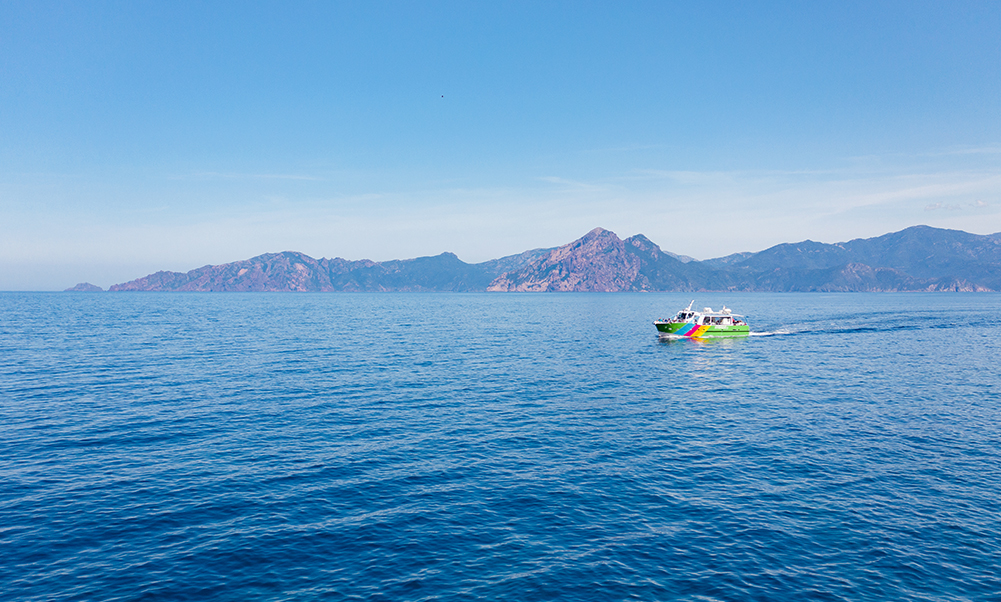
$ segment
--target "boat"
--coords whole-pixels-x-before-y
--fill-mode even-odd
[[[732,313],[732,310],[724,306],[720,311],[715,311],[708,306],[701,311],[692,310],[694,299],[688,307],[680,311],[671,319],[661,319],[654,322],[657,329],[663,335],[692,338],[745,336],[749,334],[749,326],[742,315]]]

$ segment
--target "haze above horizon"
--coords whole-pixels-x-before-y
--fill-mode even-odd
[[[613,3],[336,3],[255,4],[5,2],[0,9],[0,227],[0,290],[60,290],[83,280],[105,286],[159,270],[183,271],[289,249],[317,257],[388,260],[452,252],[471,263],[574,240],[597,225],[625,236],[642,233],[668,251],[704,259],[808,239],[830,243],[877,236],[919,224],[989,235],[1001,227],[1001,4],[901,2],[788,5]]]

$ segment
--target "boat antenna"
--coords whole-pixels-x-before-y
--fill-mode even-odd
[[[692,300],[689,305],[686,309],[686,311],[690,311],[693,304],[694,304],[694,300]]]

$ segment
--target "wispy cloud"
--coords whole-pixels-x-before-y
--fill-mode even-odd
[[[984,155],[994,155],[1001,154],[1001,146],[987,146],[983,147],[961,147],[943,150],[943,151],[927,153],[920,155],[929,157],[944,156]]]
[[[942,209],[949,211],[961,211],[967,209],[973,209],[986,208],[992,206],[988,203],[982,200],[978,200],[970,203],[956,204],[934,203],[926,206],[924,211],[936,211]]]
[[[1001,166],[985,152],[990,161],[960,159],[891,165],[886,163],[842,164],[830,169],[773,170],[715,170],[651,169],[649,164],[596,174],[554,171],[496,186],[477,186],[470,180],[384,180],[370,175],[327,170],[310,173],[197,171],[179,177],[178,194],[151,195],[140,202],[121,202],[118,212],[99,214],[65,203],[39,213],[38,204],[23,202],[12,209],[0,181],[0,264],[66,257],[109,264],[124,256],[144,263],[143,270],[190,269],[207,262],[220,263],[275,250],[299,250],[311,255],[386,260],[455,251],[464,261],[481,261],[534,248],[563,244],[599,225],[624,236],[642,233],[670,251],[702,258],[763,249],[781,242],[809,239],[832,242],[879,235],[921,223],[981,233],[1001,231]],[[140,268],[131,268],[117,282],[142,274]],[[126,189],[119,198],[133,199]]]
[[[588,182],[555,176],[545,176],[536,178],[539,181],[560,186],[567,188],[579,190],[603,190],[608,187],[600,182]]]
[[[847,161],[856,165],[863,164],[874,164],[889,165],[905,163],[917,160],[932,159],[940,159],[950,157],[965,157],[982,156],[989,158],[1001,154],[1001,146],[990,145],[984,146],[960,146],[907,153],[902,152],[852,156],[846,157]]]

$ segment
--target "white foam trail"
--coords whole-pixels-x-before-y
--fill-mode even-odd
[[[794,331],[787,329],[780,329],[782,330],[773,331],[759,332],[753,331],[749,333],[749,336],[777,336],[795,334],[796,331]]]

